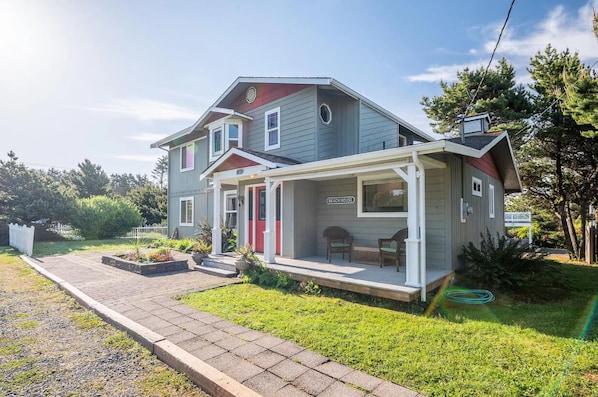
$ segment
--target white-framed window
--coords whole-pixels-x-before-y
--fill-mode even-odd
[[[398,176],[385,178],[358,177],[357,184],[358,196],[357,203],[358,217],[407,217],[408,207],[408,183]]]
[[[209,143],[210,149],[210,162],[216,159],[226,151],[233,147],[242,147],[242,130],[243,124],[241,120],[235,119],[228,119],[224,118],[211,123],[208,126],[210,133],[210,139]]]
[[[265,151],[280,148],[280,107],[265,112]]]
[[[481,179],[474,177],[472,177],[472,195],[476,196],[481,197],[483,196],[482,191],[482,183]]]
[[[326,125],[330,124],[332,117],[332,113],[329,105],[325,103],[320,104],[319,113],[319,117],[322,123],[326,124]]]
[[[489,184],[488,188],[489,206],[489,218],[493,219],[494,217],[495,219],[495,189],[494,185],[490,184]]]
[[[179,207],[180,211],[180,215],[179,224],[181,226],[193,226],[193,221],[194,197],[183,197],[179,199],[180,203]]]
[[[180,164],[180,168],[181,172],[192,170],[194,169],[194,148],[195,146],[193,142],[184,145],[180,147],[180,157],[181,159]]]
[[[238,212],[237,190],[224,192],[224,206],[223,204],[224,212],[224,221],[227,228],[233,229],[237,230],[238,221],[237,210]]]

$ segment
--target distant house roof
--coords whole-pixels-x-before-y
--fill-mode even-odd
[[[447,139],[447,141],[463,145],[472,148],[479,150],[483,149],[486,146],[492,142],[496,137],[500,135],[500,133],[490,133],[492,134],[476,135],[470,136],[466,136],[462,143],[462,137]]]
[[[262,83],[281,84],[316,85],[333,87],[353,98],[359,100],[364,104],[377,111],[394,121],[408,128],[420,137],[429,141],[434,141],[436,139],[365,97],[334,79],[329,77],[238,77],[224,92],[214,103],[211,107],[207,109],[193,125],[168,136],[158,141],[151,144],[151,148],[158,148],[166,145],[177,139],[190,134],[199,129],[202,129],[213,113],[223,113],[218,111],[230,105],[232,100],[240,95],[247,89],[249,85]],[[225,109],[231,112],[235,111],[231,109]]]

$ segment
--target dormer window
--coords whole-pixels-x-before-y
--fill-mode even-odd
[[[210,133],[209,141],[210,151],[210,161],[214,161],[227,150],[233,147],[242,147],[242,121],[237,119],[224,118],[216,121],[208,125]]]

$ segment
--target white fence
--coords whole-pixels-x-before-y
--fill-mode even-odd
[[[27,254],[27,255],[32,257],[33,253],[34,233],[35,229],[34,226],[29,227],[25,226],[21,226],[17,224],[9,224],[9,245],[23,253]]]
[[[137,239],[144,238],[159,238],[168,236],[168,231],[166,226],[163,227],[159,226],[146,226],[142,227],[135,227],[124,237],[129,238],[133,238]]]
[[[505,220],[505,227],[528,227],[528,235],[529,243],[532,244],[532,217],[531,212],[505,212],[504,216]]]

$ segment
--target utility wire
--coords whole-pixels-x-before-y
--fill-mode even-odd
[[[512,0],[506,17],[502,27],[499,34],[496,44],[493,50],[489,61],[487,65],[480,81],[475,92],[465,110],[463,118],[467,116],[468,112],[473,105],[477,96],[479,92],[490,67],[496,52],[509,19],[515,2],[515,0]]]

